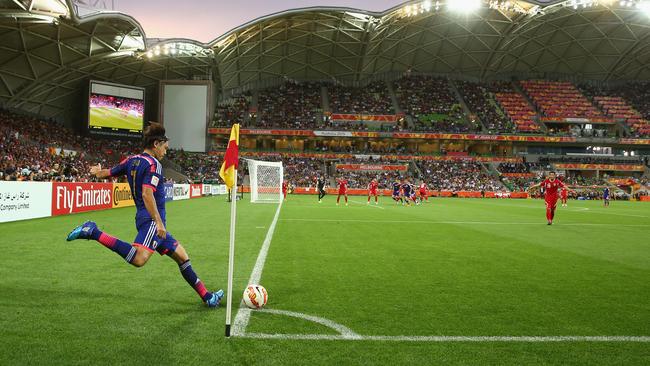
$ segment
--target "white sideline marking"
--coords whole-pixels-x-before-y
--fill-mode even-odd
[[[328,319],[309,315],[297,312],[287,311],[283,310],[269,309],[261,309],[255,311],[258,312],[276,314],[289,316],[303,319],[323,325],[336,331],[343,337],[346,339],[354,339],[362,337],[350,329],[342,325]]]
[[[650,336],[364,336],[352,337],[341,335],[307,334],[278,334],[256,333],[247,333],[239,336],[244,338],[267,339],[294,340],[344,340],[367,341],[437,342],[533,342],[537,343],[552,342],[633,342],[646,343],[650,342]]]
[[[650,218],[650,216],[620,213],[610,212],[604,212],[594,211],[589,208],[573,207],[565,207],[562,209],[566,209],[569,211],[580,212],[584,212],[592,214],[603,214],[621,216],[637,217],[646,218]],[[513,204],[500,204],[492,202],[470,201],[466,202],[475,202],[483,204],[493,205],[500,206],[505,206],[521,208],[534,209],[539,209],[539,206],[533,206]],[[563,207],[558,206],[559,209]]]
[[[385,208],[377,205],[364,203],[352,200],[349,200],[349,202],[365,206],[368,206],[384,210]]]
[[[490,225],[546,225],[546,223],[542,221],[534,222],[506,222],[484,221],[437,221],[415,220],[375,220],[353,219],[325,219],[293,218],[285,218],[280,221],[293,221],[316,222],[343,222],[366,223],[401,223],[424,224],[467,224]],[[650,224],[622,224],[600,223],[554,223],[553,226],[604,226],[627,227],[650,227]]]
[[[257,284],[261,278],[262,272],[266,259],[272,238],[282,205],[282,202],[279,204],[272,222],[268,230],[264,241],[259,253],[254,267],[248,282],[250,284]],[[232,334],[235,335],[243,335],[250,319],[250,312],[251,310],[241,304],[234,320]]]

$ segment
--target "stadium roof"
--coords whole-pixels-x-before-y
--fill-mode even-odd
[[[144,30],[135,18],[116,12],[98,11],[85,14],[70,0],[0,0],[0,98],[7,107],[19,108],[46,116],[59,116],[74,103],[89,78],[147,87],[166,79],[211,78],[223,91],[270,79],[276,79],[361,81],[381,73],[406,71],[448,74],[487,79],[520,75],[524,76],[563,75],[596,80],[650,80],[650,7],[646,1],[590,1],[578,0],[546,2],[456,0],[452,1],[410,1],[380,13],[342,7],[318,7],[288,10],[259,18],[235,28],[208,43],[185,39],[147,39]],[[467,12],[473,3],[483,4],[479,9]],[[452,4],[463,4],[463,9],[451,9]]]

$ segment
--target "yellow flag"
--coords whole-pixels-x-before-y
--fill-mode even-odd
[[[224,181],[226,185],[229,189],[232,189],[235,180],[235,176],[237,173],[238,164],[239,160],[238,155],[239,133],[239,124],[234,124],[232,127],[229,141],[222,166],[219,175]]]

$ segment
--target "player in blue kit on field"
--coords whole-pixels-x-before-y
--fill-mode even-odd
[[[610,200],[610,191],[608,187],[606,187],[603,192],[603,196],[604,206],[609,206]]]
[[[156,123],[151,123],[144,132],[144,152],[127,158],[111,169],[102,169],[100,165],[91,167],[90,173],[101,179],[109,177],[126,176],[132,193],[136,208],[135,222],[138,233],[132,245],[101,231],[94,222],[88,221],[72,230],[66,239],[70,241],[80,239],[91,239],[95,240],[124,258],[126,262],[138,267],[144,266],[155,251],[162,255],[167,255],[177,263],[183,277],[209,307],[217,307],[223,296],[223,291],[209,292],[193,270],[187,252],[166,229],[165,194],[163,186],[164,181],[161,164],[158,159],[162,159],[166,154],[168,147],[168,140],[166,136],[164,127]]]
[[[400,194],[401,186],[401,185],[399,181],[395,181],[392,185],[393,190],[392,191],[392,197],[396,202],[400,202],[402,199]]]
[[[410,206],[412,188],[411,184],[405,179],[403,182],[402,186],[403,198],[403,205],[404,203],[409,206]]]

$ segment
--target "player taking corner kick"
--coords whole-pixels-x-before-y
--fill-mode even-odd
[[[79,239],[95,240],[120,256],[128,263],[136,267],[143,267],[155,251],[162,256],[166,255],[177,263],[182,276],[186,281],[209,307],[217,307],[224,295],[223,291],[209,292],[206,288],[193,269],[188,255],[185,249],[166,229],[165,192],[163,188],[164,180],[162,166],[159,160],[165,156],[168,148],[168,139],[165,135],[165,129],[160,124],[152,123],[144,130],[144,151],[140,154],[128,157],[111,169],[102,169],[100,165],[91,167],[90,173],[100,179],[121,176],[126,176],[135,202],[136,210],[135,224],[138,232],[132,243],[128,243],[101,231],[95,222],[88,221],[78,226],[67,235],[67,242]]]

